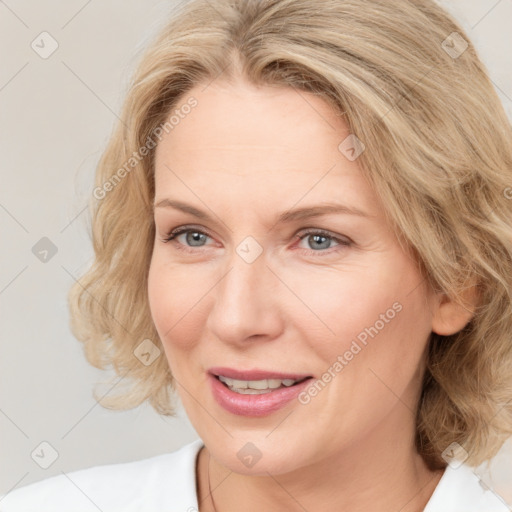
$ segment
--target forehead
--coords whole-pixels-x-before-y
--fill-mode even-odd
[[[321,144],[323,151],[327,150],[331,157],[336,154],[340,138],[348,134],[348,127],[322,99],[309,93],[286,87],[256,86],[243,81],[233,83],[223,82],[215,82],[207,86],[199,85],[184,95],[181,104],[191,97],[196,98],[197,104],[170,132],[159,145],[157,155],[165,148],[181,154],[209,150],[237,152],[253,156],[276,156],[281,153],[287,153],[290,159],[294,154],[298,160],[311,153],[311,148]]]
[[[195,98],[197,105],[164,135],[156,150],[155,168],[157,195],[162,195],[165,189],[173,190],[181,179],[180,189],[186,180],[195,193],[224,193],[237,191],[242,194],[264,194],[268,199],[285,200],[284,194],[292,200],[308,194],[308,199],[321,198],[327,194],[345,199],[357,196],[360,206],[371,210],[375,203],[375,198],[362,174],[356,161],[349,161],[337,147],[350,133],[347,124],[324,100],[310,93],[286,87],[257,86],[242,81],[231,83],[218,81],[206,86],[200,85],[186,93],[175,108],[187,102],[188,98]]]

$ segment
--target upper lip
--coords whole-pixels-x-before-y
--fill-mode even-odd
[[[237,380],[244,380],[249,381],[269,379],[278,379],[282,380],[285,379],[300,380],[312,376],[307,374],[291,373],[287,373],[269,370],[254,369],[252,370],[240,370],[224,367],[212,367],[207,371],[211,374],[218,376],[220,375]]]

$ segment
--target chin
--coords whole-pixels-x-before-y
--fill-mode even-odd
[[[300,467],[300,462],[293,456],[299,448],[289,447],[285,450],[279,451],[279,447],[273,444],[271,440],[265,439],[269,432],[261,433],[260,442],[256,436],[249,436],[255,441],[249,441],[247,437],[235,440],[230,438],[227,442],[227,447],[217,445],[208,448],[217,461],[230,470],[239,474],[255,476],[268,476],[268,474],[277,475],[290,472]]]

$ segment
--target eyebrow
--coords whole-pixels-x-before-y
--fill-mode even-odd
[[[345,214],[358,216],[366,218],[376,217],[371,215],[366,212],[355,207],[334,203],[325,203],[319,205],[294,209],[283,212],[278,216],[276,223],[285,223],[317,217],[328,214]],[[154,209],[163,207],[172,208],[191,214],[200,219],[211,221],[213,220],[211,216],[205,212],[185,203],[167,198],[161,200],[154,205]]]

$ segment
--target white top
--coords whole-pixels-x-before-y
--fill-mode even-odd
[[[133,462],[98,466],[48,478],[11,491],[0,497],[0,512],[119,512],[198,512],[196,488],[196,458],[203,445],[202,439],[198,439],[173,452]],[[429,512],[510,512],[504,501],[490,490],[486,490],[470,467],[463,464],[456,469],[447,467],[424,511]]]

